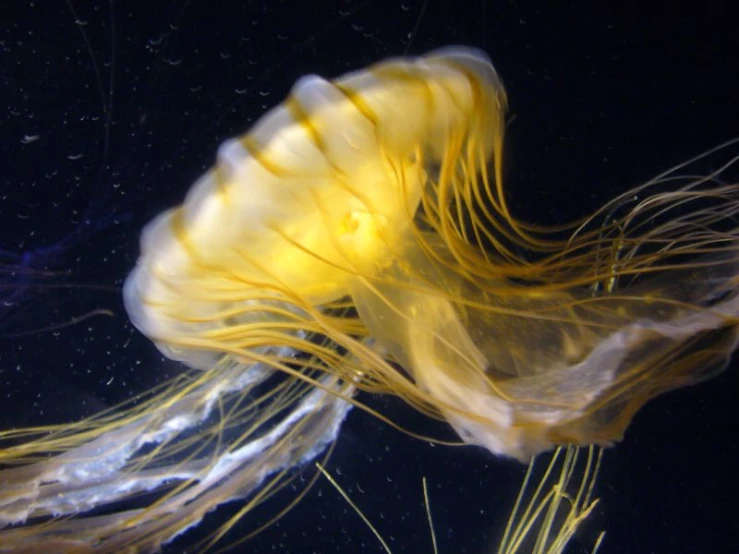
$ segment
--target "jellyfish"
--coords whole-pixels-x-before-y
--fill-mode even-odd
[[[648,400],[668,390],[698,382],[720,372],[736,347],[739,300],[736,293],[739,187],[720,179],[733,158],[708,177],[682,177],[677,167],[608,202],[589,217],[556,226],[535,225],[518,218],[507,203],[503,174],[503,138],[507,98],[501,79],[482,50],[455,45],[418,57],[394,58],[329,81],[316,76],[300,78],[285,101],[265,115],[246,135],[226,141],[218,150],[216,165],[195,182],[182,204],[156,217],[142,232],[139,261],[122,288],[130,321],[166,356],[193,370],[113,409],[71,425],[5,431],[0,436],[0,550],[74,552],[151,552],[193,527],[218,505],[239,500],[244,506],[201,546],[211,547],[242,517],[287,484],[289,472],[327,451],[352,405],[377,414],[354,398],[355,391],[396,395],[427,416],[448,421],[463,442],[521,461],[560,445],[610,445],[621,439],[633,415]]]

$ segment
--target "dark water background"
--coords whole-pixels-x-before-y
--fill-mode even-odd
[[[128,324],[117,291],[137,256],[139,230],[152,216],[180,200],[194,179],[213,162],[218,143],[243,132],[267,109],[282,101],[295,79],[309,72],[331,77],[392,55],[417,54],[448,44],[468,44],[486,49],[507,86],[513,119],[508,130],[506,165],[512,207],[526,217],[547,223],[577,217],[617,193],[723,141],[739,136],[739,44],[728,2],[583,2],[544,7],[545,3],[434,1],[377,2],[235,1],[71,2],[38,0],[34,2],[8,1],[0,5],[0,366],[0,417],[3,426],[73,420],[119,402],[177,373],[178,365],[165,360]],[[608,531],[602,553],[737,553],[739,548],[734,515],[739,455],[739,367],[735,366],[713,381],[654,400],[637,415],[623,443],[607,451],[597,492],[604,499],[593,524],[580,538],[589,540],[597,523]],[[328,468],[398,553],[431,553],[420,478],[427,477],[440,554],[490,553],[526,468],[474,448],[446,448],[407,438],[357,410],[346,421]],[[300,505],[241,549],[245,552],[382,552],[380,544],[326,481],[321,481]],[[366,399],[415,429],[450,437],[448,429],[427,423],[394,400]],[[94,309],[113,312],[54,330],[39,330],[72,321]],[[172,544],[166,552],[184,552],[197,533]],[[236,510],[226,507],[208,521],[206,528]],[[229,539],[255,528],[248,518]],[[576,543],[570,552],[587,552]]]

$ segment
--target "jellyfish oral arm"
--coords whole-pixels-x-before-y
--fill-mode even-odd
[[[102,551],[111,551],[131,541],[143,548],[142,535],[150,545],[143,551],[152,550],[198,523],[206,513],[224,502],[249,497],[270,475],[309,462],[334,440],[350,406],[343,398],[351,396],[352,389],[329,376],[320,381],[325,388],[310,390],[291,407],[285,416],[263,434],[242,442],[240,446],[187,460],[147,464],[147,453],[186,437],[188,432],[207,423],[214,414],[215,407],[229,395],[244,395],[265,381],[271,373],[262,368],[237,366],[221,369],[216,381],[208,377],[196,388],[165,409],[147,412],[91,441],[47,461],[1,472],[4,495],[0,504],[0,526],[22,523],[33,517],[58,517],[85,513],[101,506],[113,507],[116,503],[142,492],[174,489],[180,492],[169,495],[154,508],[129,508],[104,516],[92,516],[85,519],[85,533],[78,525],[59,523],[27,539],[35,545],[65,540],[78,544],[97,544]],[[23,544],[24,527],[3,530],[2,537],[9,544]],[[120,528],[135,529],[128,537],[119,534]],[[139,522],[146,509],[146,524]]]

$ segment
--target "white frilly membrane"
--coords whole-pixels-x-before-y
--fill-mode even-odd
[[[486,54],[472,48],[450,47],[419,58],[395,58],[330,81],[312,75],[298,81],[287,100],[264,116],[249,133],[220,146],[216,165],[194,184],[183,204],[160,215],[143,230],[140,260],[124,285],[124,301],[131,320],[167,357],[183,362],[194,371],[128,405],[73,425],[5,432],[0,453],[0,550],[47,552],[151,552],[195,524],[218,505],[237,498],[245,502],[240,517],[281,486],[290,470],[317,456],[335,437],[356,390],[397,395],[427,415],[450,422],[463,441],[521,461],[558,445],[608,445],[621,438],[635,412],[656,394],[705,379],[724,368],[737,343],[737,296],[739,186],[726,177],[735,165],[730,142],[672,169],[614,199],[588,217],[558,226],[531,225],[510,212],[501,175],[506,94]],[[714,173],[700,176],[698,168],[708,157]],[[207,544],[220,538],[235,522],[233,517]]]
[[[269,381],[271,372],[265,366],[222,363],[192,379],[181,379],[144,405],[120,413],[106,414],[38,439],[47,451],[66,451],[48,459],[1,471],[0,524],[16,524],[0,532],[0,552],[151,552],[197,523],[216,506],[234,500],[246,500],[249,507],[260,503],[270,491],[280,486],[281,472],[311,460],[333,442],[350,405],[340,397],[351,394],[350,387],[339,385],[334,377],[321,377],[320,382],[326,391],[297,380],[271,385],[268,393],[250,397]],[[152,491],[163,492],[148,504],[137,504],[135,498]],[[13,449],[35,450],[34,442]],[[108,507],[110,512],[99,516],[95,509]],[[87,517],[66,518],[83,514]]]

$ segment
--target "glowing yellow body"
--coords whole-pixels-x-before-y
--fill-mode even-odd
[[[246,136],[226,142],[219,148],[217,166],[196,182],[182,206],[161,215],[144,230],[141,261],[123,291],[132,321],[167,352],[185,336],[202,333],[204,320],[214,327],[222,324],[221,313],[268,296],[284,300],[289,290],[291,303],[318,307],[348,295],[348,282],[358,274],[371,274],[390,262],[388,244],[400,248],[412,233],[409,217],[417,210],[426,180],[424,163],[439,162],[449,136],[482,135],[480,146],[490,157],[505,97],[495,72],[480,52],[463,49],[448,49],[417,60],[392,60],[329,82],[315,76],[300,79],[287,101],[264,117]],[[194,367],[207,368],[212,361],[176,355]]]

